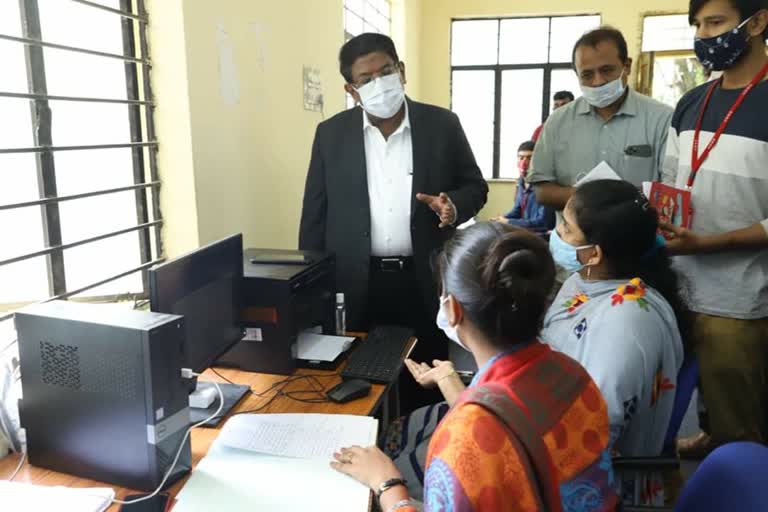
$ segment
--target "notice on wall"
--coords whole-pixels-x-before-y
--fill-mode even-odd
[[[240,88],[236,65],[234,44],[230,36],[225,29],[223,22],[218,22],[216,32],[216,41],[218,52],[218,72],[220,96],[225,105],[234,106],[240,102]]]
[[[320,112],[323,110],[323,104],[322,87],[319,69],[304,65],[303,70],[304,109],[309,111]]]

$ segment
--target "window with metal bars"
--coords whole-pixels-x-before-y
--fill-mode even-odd
[[[360,34],[370,32],[381,33],[389,36],[391,31],[391,6],[389,0],[345,0],[344,5],[344,18],[345,42]],[[354,108],[355,102],[351,95],[346,94],[346,104],[347,108]]]
[[[579,84],[571,63],[573,45],[584,33],[600,25],[601,17],[597,15],[510,18],[456,19],[452,21],[451,50],[451,108],[459,116],[479,166],[487,179],[515,179],[519,177],[517,166],[517,149],[522,142],[530,140],[535,130],[550,115],[552,94],[565,89],[580,97]]]
[[[159,190],[160,184],[156,163],[157,144],[155,140],[147,36],[147,16],[142,0],[3,0],[0,4],[0,61],[4,62],[0,82],[0,296],[0,355],[12,345],[12,312],[29,303],[73,297],[84,300],[112,301],[146,295],[146,269],[161,261]]]
[[[390,35],[391,27],[391,8],[389,0],[345,0],[344,5],[344,11],[345,41],[366,32],[375,32]]]

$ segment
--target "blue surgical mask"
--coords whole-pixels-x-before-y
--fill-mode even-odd
[[[460,341],[456,327],[450,325],[448,318],[444,311],[443,306],[448,300],[448,296],[440,297],[438,313],[436,320],[437,327],[441,329],[449,339],[459,345],[460,347],[469,352],[469,349]]]
[[[557,229],[551,232],[549,243],[551,253],[555,262],[567,271],[573,273],[580,271],[585,266],[578,260],[577,251],[593,247],[595,245],[574,246],[564,241],[558,234]]]
[[[733,66],[745,52],[749,46],[749,42],[746,34],[745,27],[750,18],[749,18],[733,29],[714,37],[708,38],[702,38],[696,37],[694,41],[694,47],[696,55],[703,66],[708,69],[714,71],[723,71]]]
[[[623,96],[626,91],[627,86],[623,83],[623,74],[622,77],[598,87],[581,86],[583,96],[590,105],[596,108],[605,108],[615,103]]]

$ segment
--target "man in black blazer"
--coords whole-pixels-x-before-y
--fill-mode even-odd
[[[485,205],[488,187],[478,167],[457,116],[448,110],[412,101],[404,96],[405,67],[398,57],[392,40],[384,35],[368,33],[352,38],[340,51],[340,70],[346,81],[345,89],[359,105],[336,115],[317,127],[305,189],[299,237],[299,249],[335,252],[337,265],[337,288],[345,294],[348,330],[364,331],[377,324],[399,324],[415,328],[420,340],[411,357],[431,364],[434,359],[448,359],[447,341],[436,328],[435,321],[439,300],[431,258],[453,234],[456,226],[473,217]]]

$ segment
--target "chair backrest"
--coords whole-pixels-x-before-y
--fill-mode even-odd
[[[697,385],[699,377],[699,368],[697,359],[692,355],[688,355],[685,359],[681,368],[678,374],[677,381],[675,399],[672,413],[664,444],[664,453],[674,452],[675,448],[675,441],[679,430],[690,403],[693,392]]]
[[[768,447],[754,443],[741,442],[724,445],[715,450],[704,460],[685,486],[675,509],[676,512],[743,511],[754,511],[765,510],[768,503],[768,486],[765,479],[768,474]]]

